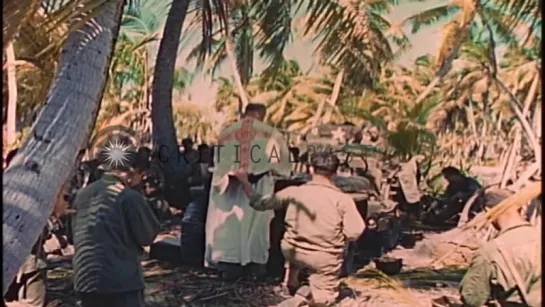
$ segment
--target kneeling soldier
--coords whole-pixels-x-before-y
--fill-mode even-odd
[[[311,156],[312,180],[304,185],[289,187],[273,195],[265,196],[256,193],[247,179],[247,174],[241,173],[234,174],[241,182],[247,195],[250,199],[250,206],[259,211],[278,209],[287,206],[285,221],[286,231],[281,244],[282,252],[286,260],[286,276],[284,284],[293,294],[299,287],[298,280],[299,272],[304,269],[308,269],[310,273],[309,280],[309,288],[304,291],[302,287],[297,293],[311,292],[306,298],[297,295],[281,305],[298,306],[308,299],[310,304],[327,306],[335,302],[337,296],[344,251],[348,242],[357,240],[364,230],[365,225],[351,197],[345,194],[333,184],[332,179],[335,176],[340,163],[337,157],[330,153],[324,152],[317,152]]]

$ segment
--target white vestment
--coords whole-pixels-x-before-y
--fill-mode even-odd
[[[274,191],[274,176],[289,176],[291,168],[288,147],[281,133],[275,129],[251,117],[248,117],[224,129],[220,134],[218,147],[214,148],[215,164],[205,230],[206,238],[205,266],[212,266],[219,262],[234,263],[244,265],[251,263],[264,264],[268,262],[269,238],[269,230],[270,222],[274,216],[274,211],[259,212],[252,209],[249,205],[249,201],[237,180],[228,174],[240,168],[251,174],[257,175],[265,173],[257,183],[253,184],[254,190],[263,195],[271,195]]]

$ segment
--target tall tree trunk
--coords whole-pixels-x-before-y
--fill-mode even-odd
[[[514,130],[515,138],[512,151],[508,161],[504,175],[501,182],[500,187],[503,188],[506,186],[507,182],[512,176],[516,169],[518,154],[521,150],[521,140],[522,136],[521,131],[521,124],[524,125],[524,121],[529,126],[526,119],[530,109],[530,107],[536,95],[539,83],[539,78],[535,78],[531,86],[528,94],[525,100],[523,107],[522,114],[516,105],[517,101],[512,101],[511,105],[514,108],[520,123],[516,125]],[[504,90],[510,94],[512,100],[516,98],[503,83],[499,81]],[[535,153],[535,157],[537,162],[541,161],[540,158],[540,148],[539,153]],[[528,143],[532,144],[532,140],[530,139]],[[532,138],[532,135],[527,137]],[[531,128],[529,130],[533,132]]]
[[[329,107],[326,111],[322,121],[322,123],[326,124],[330,122],[336,103],[337,100],[340,93],[343,78],[344,74],[344,69],[341,69],[341,70],[337,75],[334,85],[333,89],[332,94],[329,101]]]
[[[320,103],[313,117],[312,117],[309,130],[311,131],[319,125],[321,121],[323,112],[326,104],[326,100],[325,99],[320,102]],[[335,82],[333,90],[332,95],[330,98],[330,104],[334,105],[340,91],[342,80],[344,74],[344,70],[341,70],[338,74]]]
[[[7,146],[12,145],[16,140],[16,119],[17,97],[17,81],[16,76],[15,57],[13,44],[14,43],[10,42],[6,49],[7,71],[8,95],[7,118]]]
[[[494,77],[497,83],[510,97],[509,101],[511,109],[513,110],[519,122],[527,136],[528,142],[531,146],[533,148],[536,161],[541,161],[541,146],[539,145],[537,137],[527,119],[527,114],[524,114],[519,108],[520,102],[517,98],[502,81],[498,77]],[[528,94],[525,102],[523,106],[523,110],[529,110],[529,106],[534,100],[535,96],[537,92],[537,85],[533,86],[540,83],[536,82],[532,86]],[[535,79],[539,79],[537,75]]]
[[[226,30],[225,37],[226,42],[225,43],[225,49],[227,54],[228,60],[233,71],[233,75],[239,98],[239,102],[238,111],[240,117],[244,109],[247,106],[249,102],[242,80],[241,76],[238,70],[236,59],[233,53],[232,45],[228,30]]]
[[[533,128],[536,133],[536,136],[539,138],[543,137],[542,136],[541,132],[542,122],[541,105],[540,103],[536,103],[534,114],[532,122]]]
[[[43,108],[28,137],[8,169],[4,170],[3,187],[3,290],[4,294],[39,236],[53,208],[57,195],[62,187],[70,178],[80,153],[85,149],[96,119],[108,74],[108,70],[119,28],[124,0],[106,2],[99,16],[93,18],[80,29],[69,34],[61,54],[57,72]]]
[[[179,153],[173,116],[172,97],[173,80],[180,39],[190,0],[173,0],[168,14],[163,33],[159,46],[154,71],[152,86],[151,112],[152,124],[152,134],[154,147],[158,150],[161,150],[161,159],[166,182],[166,194],[167,200],[171,205],[182,206],[189,201],[190,195],[181,195],[182,193],[177,193],[177,190],[184,185],[182,175],[186,164],[184,159],[179,158]],[[182,197],[174,197],[179,194]]]

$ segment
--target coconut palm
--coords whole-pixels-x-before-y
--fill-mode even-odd
[[[61,42],[67,31],[67,27],[62,24],[52,29],[47,15],[42,11],[36,11],[29,18],[25,18],[24,22],[19,28],[17,39],[11,42],[14,50],[17,85],[16,127],[18,131],[32,124],[46,98],[58,59]],[[7,78],[4,83],[4,88],[3,95],[7,103],[8,91]],[[4,65],[3,71],[8,68]]]
[[[236,1],[228,9],[229,25],[218,25],[209,36],[203,36],[202,40],[190,53],[189,58],[197,60],[197,70],[213,75],[226,59],[231,67],[239,98],[239,114],[244,104],[248,103],[246,88],[252,78],[254,69],[254,60],[257,56],[268,64],[268,70],[272,72],[278,69],[284,60],[283,52],[291,37],[292,4],[288,2],[260,1]],[[203,19],[203,15],[197,15],[193,24],[197,24]]]
[[[106,79],[115,40],[118,33],[124,1],[107,1],[98,14],[85,22],[80,30],[69,32],[58,65],[58,72],[55,76],[45,104],[31,131],[31,137],[26,139],[9,168],[4,171],[3,186],[4,217],[3,222],[3,292],[5,293],[20,267],[31,250],[43,228],[60,191],[71,175],[80,152],[85,147],[95,121]],[[18,27],[20,19],[14,19],[14,24],[7,26],[4,19],[4,32]]]
[[[310,0],[307,5],[308,14],[305,20],[305,34],[309,35],[319,42],[317,53],[322,64],[329,65],[337,69],[345,75],[343,83],[357,93],[361,94],[364,88],[373,85],[377,79],[384,64],[390,62],[398,54],[406,50],[410,45],[409,41],[399,26],[391,22],[385,15],[392,10],[392,5],[398,2],[383,0],[376,1],[364,0],[328,1]],[[397,51],[393,49],[392,43],[398,47]]]
[[[15,55],[14,48],[12,42],[6,49],[7,80],[8,86],[8,96],[6,128],[6,137],[7,145],[12,146],[16,139],[16,117],[17,95],[17,84],[15,62]]]
[[[470,37],[471,31],[477,28],[490,27],[498,37],[498,41],[509,45],[518,44],[526,45],[530,43],[535,44],[539,35],[534,26],[540,25],[540,19],[538,2],[534,0],[511,1],[507,0],[489,0],[485,1],[473,0],[456,0],[418,13],[406,19],[402,24],[407,25],[412,25],[412,33],[416,32],[423,26],[431,25],[449,18],[449,22],[444,27],[444,34],[436,60],[437,71],[435,79],[418,97],[418,101],[424,99],[449,71],[461,45]],[[524,28],[524,34],[519,40],[515,34],[516,30]]]
[[[99,130],[106,125],[114,125],[129,122],[132,129],[142,134],[141,138],[148,139],[151,125],[149,119],[150,107],[150,91],[153,67],[153,61],[152,56],[155,43],[159,40],[163,24],[162,20],[166,18],[168,11],[168,3],[157,0],[150,0],[136,3],[127,7],[123,16],[120,34],[110,69],[110,78],[105,92],[104,101],[97,123]],[[174,87],[179,89],[181,80],[177,80]],[[182,71],[177,73],[183,75]],[[181,79],[180,75],[176,78]]]

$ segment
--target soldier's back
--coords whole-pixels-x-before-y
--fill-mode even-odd
[[[541,263],[541,235],[539,229],[528,224],[523,224],[503,231],[495,238],[485,244],[482,248],[483,253],[489,258],[490,263],[494,264],[495,276],[494,280],[502,290],[498,294],[500,302],[502,301],[512,303],[523,303],[522,299],[517,290],[517,278],[523,283],[528,299],[528,306],[541,306],[541,278],[542,274]]]

